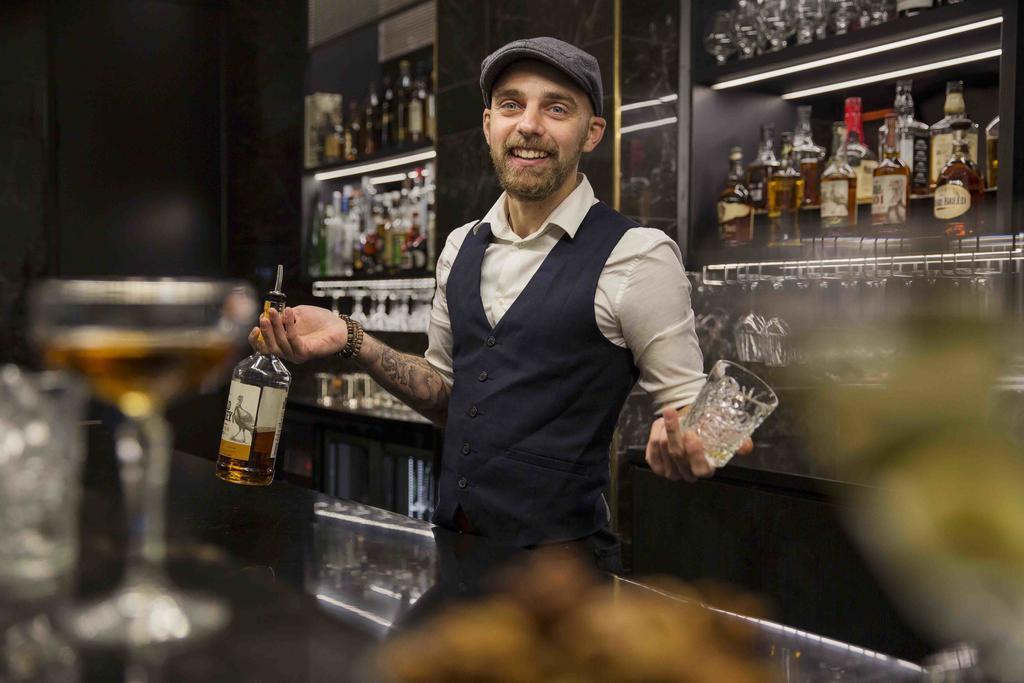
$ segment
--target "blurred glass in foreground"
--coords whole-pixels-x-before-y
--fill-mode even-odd
[[[117,429],[116,442],[129,529],[128,563],[122,585],[111,597],[75,610],[69,621],[72,632],[80,639],[103,644],[138,646],[197,638],[220,629],[228,620],[227,606],[215,597],[190,593],[172,588],[164,573],[165,541],[165,497],[170,459],[170,430],[163,416],[167,403],[223,375],[257,314],[252,289],[243,284],[202,280],[124,280],[55,280],[42,283],[33,293],[31,315],[33,336],[49,365],[74,371],[86,379],[95,396],[118,407],[127,419]]]

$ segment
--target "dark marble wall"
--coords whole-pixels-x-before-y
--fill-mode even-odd
[[[291,304],[311,301],[311,294],[300,279],[303,94],[303,82],[306,66],[307,13],[304,3],[281,3],[270,0],[232,0],[226,4],[227,18],[224,41],[225,181],[225,243],[227,274],[250,279],[259,289],[269,289],[277,263],[285,265],[285,290]]]
[[[483,103],[478,83],[481,62],[491,51],[514,39],[547,35],[566,40],[595,55],[601,67],[606,111],[611,111],[613,86],[613,0],[561,0],[555,3],[544,0],[438,0],[437,90],[438,114],[438,188],[437,207],[438,243],[442,244],[450,231],[466,222],[482,217],[501,192],[492,169],[482,129]],[[581,162],[581,170],[587,174],[599,198],[610,202],[612,194],[612,147],[614,138],[610,126],[601,145]]]
[[[24,338],[24,297],[27,283],[48,271],[53,235],[47,218],[52,206],[47,190],[49,182],[48,163],[50,124],[47,114],[49,92],[47,76],[48,66],[45,13],[39,3],[14,0],[0,4],[0,226],[4,247],[0,252],[0,334],[0,363],[9,361],[24,362],[28,354]]]

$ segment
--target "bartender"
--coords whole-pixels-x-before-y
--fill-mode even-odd
[[[503,192],[484,217],[453,230],[440,254],[425,358],[398,352],[364,332],[356,321],[310,305],[268,312],[249,336],[253,346],[295,363],[335,354],[355,360],[389,392],[446,430],[434,523],[455,531],[482,535],[520,548],[571,541],[593,552],[600,567],[617,568],[618,543],[609,528],[609,509],[603,494],[609,482],[609,450],[615,423],[635,382],[652,397],[660,416],[652,423],[646,460],[659,476],[690,481],[713,474],[696,433],[681,430],[679,420],[706,381],[679,247],[660,230],[641,227],[596,198],[589,180],[578,169],[580,157],[595,150],[606,132],[601,74],[595,57],[558,39],[543,37],[510,42],[483,60],[480,81],[484,103],[482,127]]]

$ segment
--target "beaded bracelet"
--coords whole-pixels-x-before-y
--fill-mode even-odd
[[[349,316],[340,313],[339,317],[345,321],[347,328],[347,339],[346,344],[338,354],[341,357],[346,359],[358,356],[363,341],[364,333],[362,326],[357,322],[352,320]]]

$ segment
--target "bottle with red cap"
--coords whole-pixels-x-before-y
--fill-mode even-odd
[[[871,203],[873,191],[873,181],[874,171],[878,164],[877,156],[864,142],[861,98],[852,97],[845,100],[845,122],[847,129],[847,159],[849,164],[853,169],[857,178],[856,199],[858,203]]]

